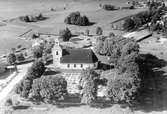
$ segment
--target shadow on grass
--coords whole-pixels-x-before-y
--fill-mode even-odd
[[[60,71],[49,71],[51,70],[47,71],[42,75],[55,75],[60,73]]]
[[[81,97],[80,99],[79,95],[74,95],[76,96],[71,96],[66,98],[65,100],[60,102],[55,102],[57,103],[53,105],[55,105],[59,108],[64,108],[75,107],[86,106],[86,104],[81,103]],[[98,108],[102,109],[112,107],[113,103],[110,102],[112,101],[107,101],[103,98],[100,98],[96,99],[96,101],[89,105],[90,107],[94,108]]]
[[[106,101],[105,98],[99,98],[101,97],[97,98],[96,102],[95,102],[89,106],[93,107],[91,108],[98,108],[103,109],[111,107],[115,104],[110,101]]]
[[[48,62],[44,65],[48,65],[53,64],[53,60],[51,60],[47,61]]]
[[[34,61],[34,59],[30,59],[32,60],[27,60],[18,62],[15,64],[20,65],[21,65],[30,63]]]
[[[31,106],[20,105],[18,106],[13,106],[13,109],[16,110],[24,110],[29,108]]]
[[[140,55],[143,57],[142,62],[142,70],[141,68],[142,75],[141,80],[142,78],[142,87],[140,93],[140,94],[137,99],[135,103],[133,104],[132,109],[135,110],[146,112],[158,111],[160,112],[166,110],[167,110],[167,76],[165,73],[161,68],[165,67],[167,65],[166,61],[160,59],[156,57],[149,54],[144,54],[146,55]]]
[[[84,105],[85,104],[77,103],[58,103],[55,105],[59,108],[64,108],[75,107],[79,107]]]
[[[97,23],[95,22],[88,22],[90,23],[86,26],[91,26]]]
[[[79,25],[75,24],[68,24],[70,25],[83,26],[84,27],[89,26],[93,26],[93,25],[97,23],[95,22],[89,22],[88,24],[84,25],[77,24]]]

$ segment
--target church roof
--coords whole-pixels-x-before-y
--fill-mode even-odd
[[[78,48],[80,49],[63,49],[63,56],[61,57],[61,61],[59,62],[64,63],[94,63],[98,61],[97,57],[96,56],[91,49],[82,49]]]

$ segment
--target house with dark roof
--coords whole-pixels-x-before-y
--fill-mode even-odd
[[[92,68],[96,68],[98,64],[97,65],[98,60],[96,56],[92,50],[93,49],[89,49],[77,48],[63,49],[60,45],[58,39],[56,42],[55,40],[55,45],[52,51],[53,57],[53,62],[56,67],[63,69],[81,69]]]

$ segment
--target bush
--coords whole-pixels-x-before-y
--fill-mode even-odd
[[[56,77],[43,77],[33,80],[33,82],[31,92],[31,98],[35,100],[40,100],[38,99],[45,101],[58,100],[64,98],[67,93],[67,83],[65,79],[64,78]]]
[[[68,17],[66,17],[64,21],[66,24],[70,24],[82,26],[86,26],[90,24],[89,20],[86,16],[82,16],[81,17],[80,12],[75,12],[71,13]]]
[[[45,18],[41,12],[39,15],[34,15],[36,16],[31,15],[27,16],[29,15],[19,17],[20,20],[26,22],[34,22],[41,21],[47,19],[46,16]]]
[[[103,9],[106,10],[116,10],[116,9],[114,5],[106,4],[104,6],[103,4]]]
[[[62,39],[64,41],[69,41],[69,40],[72,36],[72,35],[71,31],[67,28],[66,29],[59,31],[60,39]]]

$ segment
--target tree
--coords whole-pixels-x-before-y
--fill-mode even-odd
[[[131,100],[132,102],[136,97],[137,94],[140,87],[140,82],[139,77],[135,77],[134,74],[133,74],[129,72],[126,72],[122,74],[116,74],[115,78],[110,79],[108,82],[107,88],[108,92],[108,97],[111,98],[112,101],[117,102],[123,102],[131,104]]]
[[[45,18],[41,12],[38,16],[36,16],[37,21],[38,20],[42,20],[46,19],[46,16]]]
[[[136,42],[136,41],[132,39],[128,39],[122,38],[121,37],[117,39],[112,39],[110,43],[112,46],[113,47],[110,47],[109,51],[111,54],[111,60],[114,61],[115,64],[116,74],[109,80],[108,85],[108,95],[112,100],[116,102],[123,101],[130,103],[131,100],[135,99],[137,94],[140,87],[140,74],[139,69],[140,69],[137,61],[139,56],[139,46]],[[111,44],[112,41],[113,42],[113,41],[115,42]]]
[[[101,27],[97,27],[96,30],[96,35],[102,35],[103,33],[103,31]]]
[[[67,28],[63,30],[60,30],[59,32],[60,38],[64,41],[69,41],[69,40],[72,36],[72,35],[71,31]]]
[[[39,60],[36,60],[30,68],[29,68],[27,73],[26,74],[25,78],[18,84],[17,85],[15,91],[16,93],[21,95],[22,97],[27,98],[29,97],[29,94],[32,87],[33,80],[37,78],[40,78],[43,74],[45,71],[45,67],[43,61],[41,59],[37,59]]]
[[[96,44],[95,51],[99,54],[104,55],[105,54],[103,48],[104,50],[103,45],[104,47],[104,42],[106,38],[107,37],[101,36],[96,39]]]
[[[80,24],[81,26],[85,26],[90,24],[88,17],[84,16],[79,18],[81,18]]]
[[[86,16],[82,16],[81,17],[80,12],[72,12],[70,15],[65,18],[64,22],[68,24],[70,24],[82,26],[86,26],[90,24],[89,20]]]
[[[10,65],[14,65],[15,67],[16,72],[19,72],[17,71],[16,60],[16,55],[14,53],[10,53],[7,58],[7,60]]]
[[[130,54],[134,52],[139,53],[139,46],[137,42],[132,38],[130,39],[128,39],[126,40],[124,45],[122,49],[122,52],[121,52],[123,56],[129,55]]]
[[[134,20],[130,17],[126,19],[125,20],[123,26],[124,30],[129,31],[134,29],[135,28],[135,24]]]
[[[65,79],[60,77],[40,77],[42,78],[38,78],[34,80],[33,81],[32,87],[30,95],[31,99],[36,100],[41,100],[47,102],[53,101],[56,100],[56,101],[60,99],[64,99],[64,98],[67,93],[67,83]]]
[[[37,59],[42,57],[44,48],[42,45],[37,46],[33,47],[32,51],[33,53],[34,58],[36,58]]]
[[[83,71],[81,77],[80,83],[82,88],[83,88],[82,93],[81,102],[85,104],[91,105],[94,101],[96,99],[97,89],[97,84],[99,77],[99,76],[94,70],[90,69],[87,69]]]
[[[31,79],[35,79],[41,77],[41,76],[45,71],[45,66],[42,60],[43,59],[38,59],[40,60],[36,60],[33,64],[28,70],[26,78]]]
[[[122,56],[118,59],[117,63],[116,68],[118,68],[120,73],[123,73],[129,71],[127,72],[131,71],[131,72],[135,71],[133,72],[138,71],[138,64],[136,62],[139,56],[139,54],[135,52],[130,53],[132,54],[124,55],[120,55]]]
[[[97,88],[94,82],[92,81],[94,80],[90,80],[85,83],[85,87],[83,89],[82,98],[81,99],[81,103],[87,104],[90,105],[95,101],[96,97]]]

